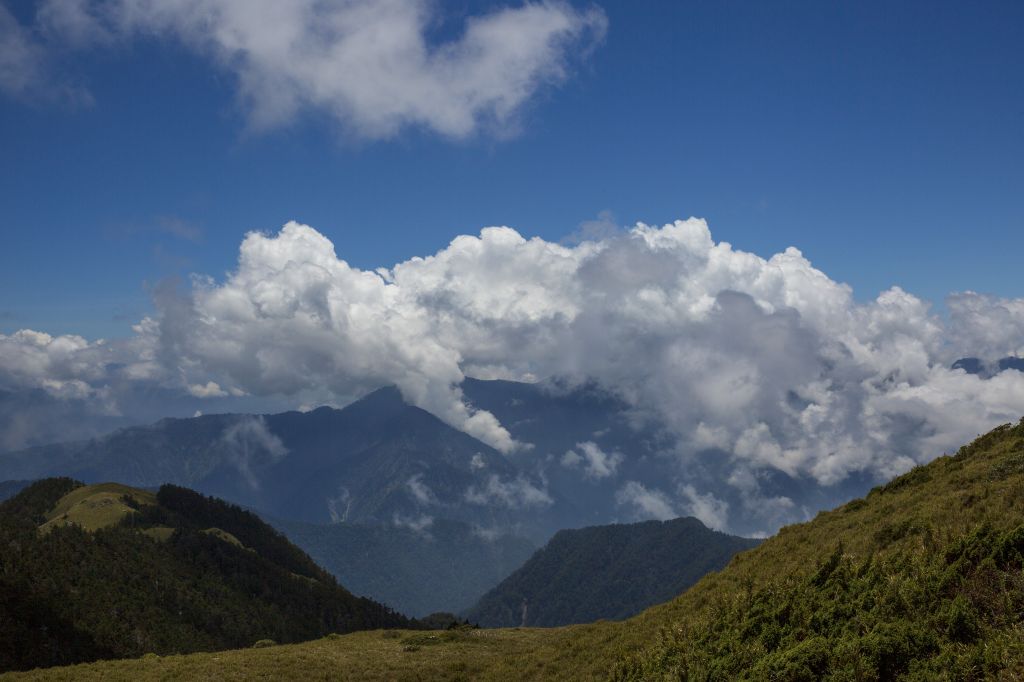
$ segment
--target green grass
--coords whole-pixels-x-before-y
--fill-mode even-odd
[[[241,541],[237,537],[230,533],[219,528],[213,527],[201,531],[206,534],[217,538],[228,543],[243,549],[247,549]]]
[[[701,670],[710,679],[819,679],[868,680],[888,678],[857,666],[885,663],[890,648],[899,660],[888,679],[1024,679],[1024,578],[1024,420],[1018,425],[1000,427],[957,452],[916,469],[835,510],[822,513],[808,523],[785,527],[757,548],[737,555],[725,570],[708,576],[681,596],[621,623],[605,622],[560,628],[460,631],[450,635],[387,631],[364,632],[287,646],[99,663],[13,675],[10,679],[141,680],[173,679],[505,680],[642,678],[648,679],[700,679]],[[839,656],[833,636],[852,637],[860,649]],[[891,599],[884,610],[870,600],[877,598]],[[774,635],[765,630],[772,623],[779,627]]]
[[[622,632],[622,625],[602,624],[553,629],[477,630],[455,636],[402,631],[372,631],[322,639],[302,644],[189,655],[106,662],[14,674],[3,679],[22,680],[150,680],[171,679],[212,680],[274,679],[345,680],[462,680],[603,679]],[[595,650],[605,653],[595,657]]]
[[[60,499],[52,510],[46,514],[46,522],[39,527],[45,533],[53,527],[74,524],[81,526],[85,530],[92,531],[115,525],[142,505],[156,505],[156,496],[151,492],[115,483],[104,483],[78,487]]]
[[[169,540],[175,531],[174,528],[166,526],[156,526],[144,529],[141,531],[143,534],[161,542],[165,542]]]

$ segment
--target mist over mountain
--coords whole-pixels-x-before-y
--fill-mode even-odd
[[[355,594],[366,595],[391,607],[400,613],[419,618],[437,612],[458,613],[470,607],[482,595],[523,564],[535,551],[536,545],[527,539],[509,534],[486,535],[465,522],[437,519],[418,527],[345,523],[317,524],[276,520],[273,524]]]
[[[33,479],[51,475],[71,475],[86,481],[117,480],[143,487],[173,482],[236,502],[280,519],[318,523],[342,522],[423,528],[436,519],[462,521],[489,535],[509,533],[525,535],[539,545],[562,528],[690,515],[715,528],[741,534],[765,533],[868,489],[874,479],[854,474],[833,485],[819,485],[811,478],[770,469],[738,479],[728,453],[709,447],[693,458],[680,453],[666,427],[594,384],[575,385],[554,381],[535,383],[467,379],[461,387],[469,403],[498,417],[515,439],[530,446],[505,455],[421,409],[408,404],[395,388],[380,389],[342,409],[329,408],[265,415],[225,414],[163,420],[148,426],[131,426],[91,440],[42,446],[0,455],[0,471],[5,479]]]

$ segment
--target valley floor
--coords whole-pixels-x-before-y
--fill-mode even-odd
[[[3,680],[239,680],[266,679],[344,680],[561,680],[606,679],[611,663],[640,643],[625,623],[601,622],[593,624],[550,629],[530,628],[453,631],[411,631],[377,630],[330,637],[300,644],[205,653],[102,662],[0,675]]]

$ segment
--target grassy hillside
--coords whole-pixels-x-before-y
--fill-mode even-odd
[[[756,546],[759,542],[712,531],[695,518],[681,518],[668,521],[652,521],[630,524],[616,524],[560,531],[526,563],[486,594],[465,615],[471,621],[489,627],[506,627],[519,625],[552,626],[591,622],[602,618],[623,619],[679,594],[709,572],[722,569],[737,552]]]
[[[1024,587],[1021,582],[1024,523],[1024,421],[998,428],[950,457],[942,457],[810,522],[785,528],[756,548],[736,556],[725,570],[707,577],[678,598],[623,622],[607,622],[551,629],[514,629],[443,634],[366,632],[291,646],[97,664],[28,675],[40,679],[159,679],[174,675],[192,679],[240,679],[257,675],[344,679],[609,679],[801,679],[870,680],[901,679],[1024,679]]]
[[[165,485],[157,494],[112,483],[86,486],[69,479],[46,479],[30,486],[0,506],[0,671],[155,653],[207,651],[250,645],[261,639],[292,642],[371,627],[412,626],[412,622],[377,603],[353,596],[282,536],[247,511],[181,488]]]
[[[951,455],[911,471],[836,510],[821,513],[810,523],[787,527],[756,550],[737,557],[726,571],[705,580],[680,598],[643,614],[644,623],[663,625],[655,639],[641,652],[617,664],[616,679],[817,679],[845,680],[1022,679],[1024,668],[1024,422],[1001,426]]]

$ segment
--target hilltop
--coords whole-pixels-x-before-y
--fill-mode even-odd
[[[67,477],[36,482],[0,505],[0,637],[0,671],[110,658],[216,650],[251,645],[260,640],[302,641],[333,633],[380,627],[410,627],[416,624],[373,601],[350,594],[306,555],[255,516],[239,508],[169,484],[154,492],[113,483],[86,486]]]

